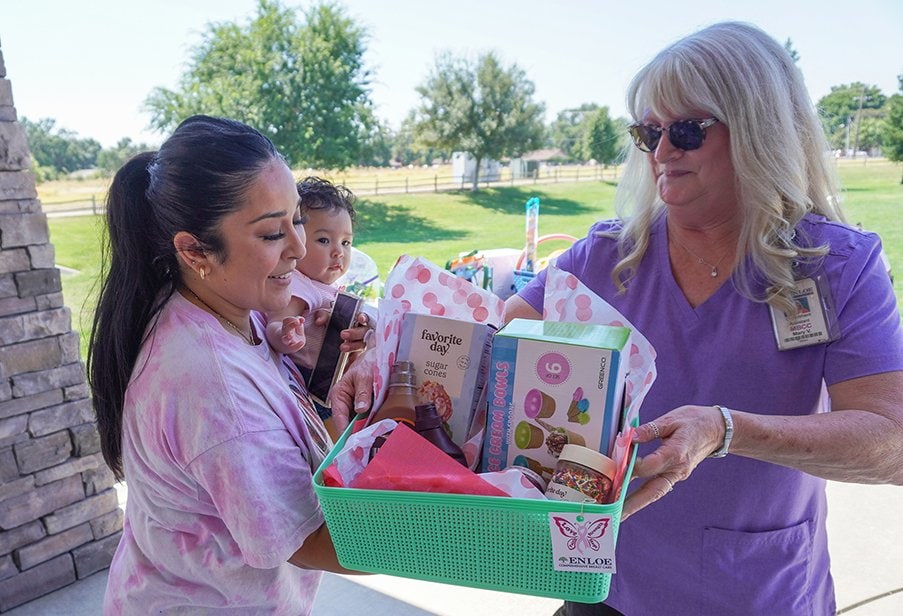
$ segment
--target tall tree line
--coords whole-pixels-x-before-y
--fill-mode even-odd
[[[370,96],[372,74],[365,62],[369,33],[339,6],[327,0],[302,11],[284,8],[278,0],[258,0],[255,14],[243,23],[208,23],[175,89],[153,88],[144,103],[154,129],[167,134],[191,114],[202,113],[232,117],[252,124],[270,137],[293,166],[337,169],[360,165],[373,166],[423,164],[449,159],[452,151],[467,151],[475,160],[514,158],[539,147],[558,148],[561,160],[614,164],[627,144],[625,119],[611,117],[607,107],[591,102],[560,111],[548,127],[543,124],[544,104],[535,99],[535,86],[518,64],[506,64],[495,52],[470,57],[441,53],[416,90],[421,99],[395,132],[376,116]],[[836,86],[817,102],[832,147],[838,150],[881,150],[894,160],[903,159],[903,91],[888,98],[877,87],[858,82]],[[114,148],[102,149],[96,141],[56,126],[54,119],[23,120],[40,180],[95,166],[108,175],[134,154],[149,147],[124,137]],[[784,46],[796,61],[799,55],[788,38]]]

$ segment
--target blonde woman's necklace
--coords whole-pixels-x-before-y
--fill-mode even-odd
[[[253,336],[253,328],[251,336],[247,334],[231,321],[218,312],[198,296],[192,289],[185,287],[188,292],[203,306],[219,319],[226,325],[236,332],[244,340],[251,346],[255,346],[257,342]]]
[[[723,261],[727,253],[721,256],[721,257],[714,265],[692,251],[681,242],[674,236],[672,236],[679,246],[691,256],[696,259],[699,263],[709,267],[711,271],[710,276],[715,279],[718,275],[718,271],[717,269]]]

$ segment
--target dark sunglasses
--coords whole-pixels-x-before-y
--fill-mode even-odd
[[[718,121],[717,117],[698,120],[683,120],[674,122],[667,127],[668,137],[672,145],[678,149],[686,151],[698,149],[702,146],[706,135],[706,129]],[[628,126],[628,131],[637,147],[642,151],[647,152],[655,151],[661,139],[665,127],[649,124],[635,123]]]

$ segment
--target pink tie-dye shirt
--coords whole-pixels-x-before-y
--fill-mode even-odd
[[[313,488],[308,452],[308,433],[295,399],[277,367],[278,357],[264,341],[253,347],[229,332],[213,317],[176,294],[167,303],[141,351],[125,397],[122,433],[123,462],[129,491],[123,535],[111,565],[104,609],[106,614],[143,614],[174,613],[309,614],[322,573],[301,569],[285,562],[324,521]],[[254,315],[258,333],[262,333],[261,321]]]

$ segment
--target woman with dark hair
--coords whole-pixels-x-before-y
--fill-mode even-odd
[[[263,311],[282,309],[288,302],[290,274],[305,253],[303,224],[294,177],[270,141],[254,129],[232,120],[196,115],[184,121],[157,152],[140,154],[125,164],[114,177],[107,200],[108,239],[102,285],[89,349],[88,370],[104,458],[118,477],[128,480],[129,496],[123,535],[111,566],[105,602],[105,613],[134,614],[236,610],[243,613],[309,614],[323,569],[342,572],[312,486],[312,475],[331,443],[307,395],[263,337]]]

